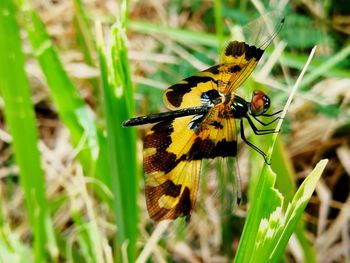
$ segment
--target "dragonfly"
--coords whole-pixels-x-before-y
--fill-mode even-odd
[[[270,99],[263,91],[257,90],[253,91],[251,100],[247,101],[236,94],[237,90],[252,72],[261,58],[265,50],[281,29],[285,19],[282,15],[272,14],[258,19],[247,26],[249,31],[254,31],[253,37],[247,41],[241,41],[235,40],[228,42],[222,53],[220,63],[187,78],[167,88],[164,93],[163,98],[165,105],[171,111],[132,118],[122,122],[124,127],[152,124],[144,138],[143,147],[143,163],[145,174],[145,195],[148,213],[151,219],[157,221],[182,217],[189,217],[195,205],[198,191],[201,165],[203,159],[237,157],[237,133],[236,120],[239,121],[241,139],[248,145],[260,154],[267,161],[267,156],[263,151],[246,139],[242,122],[246,120],[256,135],[262,135],[274,133],[275,129],[259,129],[252,119],[266,127],[280,118],[275,116],[281,111],[269,114],[267,112],[270,107]],[[259,119],[260,116],[273,118],[268,122]],[[272,28],[267,26],[268,19],[273,22]]]

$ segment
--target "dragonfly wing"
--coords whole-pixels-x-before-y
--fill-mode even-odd
[[[186,117],[163,121],[154,125],[146,135],[144,139],[144,167],[146,175],[146,184],[145,191],[147,207],[150,216],[153,220],[157,221],[165,219],[174,219],[180,216],[185,216],[189,215],[195,203],[197,194],[200,169],[200,160],[187,160],[186,155],[196,135],[189,127],[189,125],[193,116]]]
[[[266,49],[279,32],[284,24],[285,18],[283,12],[279,10],[274,10],[276,11],[269,12],[260,16],[260,17],[249,23],[242,28],[243,34],[245,39],[243,40],[251,45],[261,49]]]
[[[247,78],[252,72],[255,68],[261,57],[264,52],[265,51],[254,46],[250,46],[244,42],[232,41],[228,45],[225,49],[225,63],[222,64],[222,68],[227,69],[221,71],[220,82],[218,89],[224,94],[235,92],[240,86]]]
[[[242,84],[255,68],[265,50],[280,30],[284,22],[284,18],[281,12],[276,11],[263,16],[244,27],[244,31],[248,36],[245,40],[239,41],[230,41],[223,50],[220,61],[220,64],[207,69],[195,75],[185,79],[178,83],[167,88],[163,97],[165,105],[172,110],[203,105],[202,98],[203,94],[215,91],[223,94],[232,93]]]
[[[237,90],[240,85],[245,81],[248,76],[252,73],[263,54],[265,50],[269,45],[281,29],[284,23],[284,15],[279,11],[275,11],[262,16],[244,27],[242,31],[246,34],[245,40],[239,40],[231,41],[227,44],[222,53],[220,63],[223,69],[220,74],[219,79],[221,82],[218,86],[218,90],[224,94],[231,93]],[[231,75],[227,74],[228,71]]]
[[[178,83],[167,88],[164,93],[163,98],[165,105],[171,110],[181,109],[191,107],[205,105],[204,97],[211,94],[211,96],[220,97],[220,96],[217,90],[217,83],[218,77],[216,67],[218,66],[214,66],[197,74],[193,76],[187,78],[183,80]]]
[[[150,216],[153,220],[157,221],[165,219],[174,219],[180,216],[189,216],[195,204],[197,196],[201,161],[206,158],[210,159],[218,157],[236,156],[237,147],[236,136],[236,132],[233,119],[222,117],[222,111],[219,105],[208,112],[207,116],[189,116],[160,122],[154,125],[146,135],[144,141],[144,167],[146,175],[146,185],[145,190],[147,207]]]

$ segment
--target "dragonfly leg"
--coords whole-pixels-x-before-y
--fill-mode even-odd
[[[258,116],[254,115],[252,115],[254,119],[260,123],[261,125],[266,126],[267,126],[282,118],[278,116],[278,117],[275,118],[271,121],[267,123],[264,122],[258,119],[259,116],[270,117],[274,116],[282,112],[282,110],[276,112],[275,113],[269,114],[263,114]]]
[[[266,126],[267,126],[275,122],[280,119],[281,119],[281,117],[277,117],[273,119],[273,120],[267,123],[264,122],[258,119],[258,116],[256,116],[252,115],[254,119],[260,123],[261,125]]]
[[[253,122],[249,117],[250,116],[246,116],[246,118],[248,121],[252,129],[256,135],[264,135],[274,133],[278,133],[279,131],[274,130],[276,129],[258,129]]]
[[[280,110],[271,114],[267,114],[265,113],[259,116],[271,117],[276,115],[282,112],[284,110]]]
[[[249,146],[257,152],[262,155],[266,164],[270,165],[270,162],[268,161],[266,153],[253,144],[247,140],[244,133],[243,120],[242,118],[240,121],[240,129],[241,139]]]

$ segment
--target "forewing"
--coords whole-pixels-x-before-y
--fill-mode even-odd
[[[262,16],[258,19],[250,23],[242,29],[246,36],[244,40],[240,40],[230,41],[222,52],[221,61],[222,68],[227,70],[220,70],[218,90],[224,94],[231,93],[235,91],[245,80],[252,73],[264,52],[264,51],[279,32],[284,22],[284,18],[282,12],[276,11]]]
[[[171,110],[203,105],[203,94],[218,92],[225,94],[234,92],[245,80],[252,72],[263,54],[265,49],[271,42],[280,30],[284,22],[283,13],[276,11],[263,16],[247,25],[243,29],[247,37],[243,40],[230,41],[222,52],[220,64],[207,69],[195,75],[185,79],[178,83],[167,88],[163,97],[165,105]]]
[[[165,105],[171,110],[173,110],[203,105],[203,96],[208,93],[212,93],[213,92],[217,94],[218,76],[217,65],[212,67],[187,78],[167,88],[164,93],[163,98]]]
[[[256,66],[262,55],[264,50],[257,48],[254,46],[250,46],[244,42],[232,41],[226,46],[224,53],[224,61],[221,65],[222,69],[219,74],[219,82],[218,89],[221,93],[225,94],[234,92],[246,79],[249,76]]]
[[[144,142],[144,167],[146,175],[146,183],[145,192],[148,211],[151,218],[156,221],[167,219],[174,219],[180,216],[189,216],[195,204],[197,196],[199,179],[200,168],[202,159],[220,157],[235,156],[237,148],[234,121],[231,117],[226,119],[219,105],[208,112],[207,116],[189,116],[160,122],[152,127],[145,137]]]
[[[275,11],[269,12],[260,16],[260,17],[249,23],[242,28],[243,33],[245,42],[249,43],[249,45],[254,46],[261,49],[266,49],[279,32],[283,25],[285,20],[283,12],[277,10]],[[236,39],[239,40],[241,39]]]

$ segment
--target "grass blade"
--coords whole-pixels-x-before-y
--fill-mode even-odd
[[[214,13],[215,23],[216,33],[218,41],[218,50],[221,51],[223,47],[224,41],[224,29],[222,11],[222,5],[221,0],[215,0],[214,3]]]
[[[31,250],[27,245],[23,244],[20,238],[16,233],[11,230],[7,224],[0,226],[0,262],[22,263],[23,262],[33,262],[33,255]]]
[[[25,20],[25,24],[28,36],[35,54],[48,83],[55,106],[61,119],[69,130],[74,147],[79,145],[81,149],[79,149],[78,158],[82,165],[86,174],[92,176],[96,174],[98,178],[108,186],[112,185],[109,180],[106,161],[106,154],[104,138],[97,130],[89,112],[89,108],[79,94],[78,90],[65,71],[62,65],[56,50],[40,18],[34,10],[30,8],[29,4],[25,2],[21,7]]]
[[[82,51],[84,55],[84,59],[88,65],[95,65],[95,60],[94,62],[93,56],[96,52],[95,42],[91,30],[90,32],[90,28],[86,14],[81,0],[75,0],[73,1],[75,12],[74,20],[75,24],[75,27],[77,31],[77,39]]]
[[[129,21],[129,28],[138,32],[151,35],[155,33],[158,34],[163,34],[171,37],[182,42],[189,43],[194,43],[206,45],[216,47],[218,46],[218,39],[216,35],[200,32],[196,32],[188,30],[174,28],[172,27],[168,27],[147,22],[135,21]]]
[[[47,234],[46,225],[49,220],[47,202],[45,192],[45,183],[44,174],[40,162],[40,156],[38,148],[38,132],[36,127],[35,116],[29,91],[30,87],[25,73],[24,56],[22,52],[19,28],[16,19],[16,9],[12,0],[5,0],[0,2],[0,39],[0,70],[1,74],[0,83],[0,90],[5,102],[5,107],[4,109],[7,125],[13,139],[12,143],[15,156],[20,172],[20,181],[24,194],[30,222],[32,229],[34,241],[34,253],[36,262],[42,262],[46,261],[46,256]]]
[[[261,172],[255,189],[253,198],[251,200],[252,204],[245,224],[235,260],[237,262],[250,262],[253,258],[264,261],[264,256],[267,256],[261,252],[260,257],[256,257],[256,251],[268,251],[273,241],[274,240],[261,244],[261,242],[265,242],[265,236],[270,234],[268,225],[276,225],[281,224],[281,216],[284,198],[279,191],[275,188],[276,174],[274,173],[269,165],[265,164]],[[316,46],[311,52],[309,58],[304,67],[292,90],[281,116],[281,120],[277,124],[276,130],[280,130],[282,123],[288,108],[306,70],[316,49]],[[267,155],[268,162],[270,161],[273,148],[277,138],[277,132],[272,137],[272,142]],[[286,237],[288,242],[290,235],[289,237]],[[281,226],[282,229],[285,226]]]
[[[276,179],[276,186],[279,191],[283,194],[284,198],[284,205],[283,209],[286,210],[289,203],[291,203],[296,191],[296,187],[294,181],[295,176],[293,171],[292,164],[287,155],[287,153],[284,145],[282,139],[278,136],[274,150],[272,156],[272,167],[275,172],[279,175]],[[300,220],[295,230],[295,234],[300,244],[300,248],[302,249],[303,253],[304,261],[307,261],[311,263],[316,262],[316,255],[315,251],[313,247],[306,237],[305,232],[305,225],[303,219]]]
[[[111,37],[112,43],[110,43],[111,49],[107,52],[103,42],[102,29],[99,30],[98,47],[102,80],[103,95],[107,125],[108,154],[109,158],[110,175],[112,179],[112,189],[114,196],[114,211],[116,219],[119,260],[127,258],[128,262],[134,262],[136,255],[137,223],[138,218],[137,201],[138,182],[137,177],[138,171],[136,157],[136,134],[134,129],[123,128],[121,124],[123,121],[131,116],[133,111],[133,89],[131,81],[128,58],[127,54],[125,28],[123,27],[124,23],[118,20],[112,28]],[[122,255],[123,247],[126,247],[127,255]]]
[[[338,63],[342,61],[347,57],[350,55],[350,45],[347,45],[346,47],[333,56],[328,60],[323,63],[322,64],[307,75],[305,77],[301,83],[301,88],[305,88],[308,84],[309,85],[319,77],[325,74],[330,70]]]
[[[328,161],[329,160],[321,160],[316,166],[314,170],[309,174],[300,187],[294,197],[287,209],[280,226],[273,225],[272,227],[277,230],[273,238],[275,239],[270,246],[271,250],[271,253],[267,253],[266,249],[263,249],[268,258],[272,262],[276,262],[281,256],[284,251],[290,236],[291,236],[309,200],[324,169]],[[271,238],[266,236],[267,239]]]

